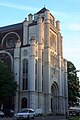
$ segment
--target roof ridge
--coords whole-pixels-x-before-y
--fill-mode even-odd
[[[46,9],[46,7],[44,7],[35,14],[38,14],[43,13],[48,10],[48,11],[50,10]]]

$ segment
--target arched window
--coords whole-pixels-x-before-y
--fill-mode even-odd
[[[3,43],[1,43],[3,47],[12,48],[14,48],[17,42],[17,40],[20,40],[20,36],[15,32],[10,32],[8,33],[3,37],[2,42]]]
[[[28,61],[29,60],[25,59],[23,61],[23,83],[22,87],[24,87],[21,89],[26,90],[28,89]]]
[[[52,33],[50,31],[50,44],[52,51],[53,49],[55,53],[56,51],[56,46],[57,48],[56,44],[57,46],[56,41],[56,36]]]
[[[24,96],[24,98],[22,98],[21,104],[21,108],[27,108],[27,100]]]

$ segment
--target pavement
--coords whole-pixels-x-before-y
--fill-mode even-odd
[[[63,116],[53,116],[53,120],[68,120],[68,118],[66,118]]]
[[[35,117],[34,120],[69,120],[67,119],[63,116],[42,116],[40,117]],[[7,117],[9,118],[3,117],[5,118],[0,118],[0,120],[18,120],[14,117],[11,118]],[[30,120],[31,120],[31,119],[30,118]]]
[[[63,116],[46,116],[45,118],[44,116],[43,120],[68,120],[68,118],[66,118]],[[42,120],[42,119],[41,119],[41,120]]]

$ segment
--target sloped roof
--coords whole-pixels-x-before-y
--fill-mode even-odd
[[[22,28],[23,24],[24,23],[16,23],[18,24],[7,25],[9,26],[0,27],[0,32],[11,30],[11,29]]]
[[[38,12],[35,14],[39,14],[43,13],[48,10],[49,12],[49,10],[44,7],[45,8],[43,8]]]

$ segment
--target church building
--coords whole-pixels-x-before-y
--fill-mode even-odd
[[[53,113],[54,115],[59,114],[66,114],[68,109],[68,94],[67,67],[67,60],[63,58],[63,38],[60,31],[60,21],[56,21],[54,16],[51,14],[49,10],[44,7],[39,11],[33,15],[30,13],[28,16],[23,22],[6,26],[2,27],[0,27],[0,60],[4,60],[13,72],[14,74],[14,80],[17,81],[18,87],[15,95],[12,101],[12,106],[14,106],[15,113],[23,108],[33,108],[34,110],[38,109],[42,109],[44,114],[49,114]]]

